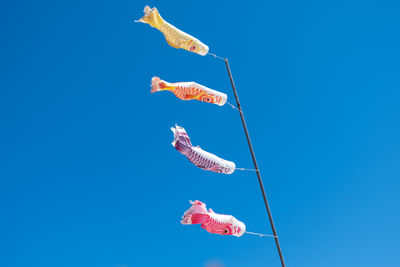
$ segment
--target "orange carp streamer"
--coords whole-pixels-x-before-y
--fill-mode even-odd
[[[221,106],[225,104],[227,100],[227,95],[223,93],[216,91],[194,82],[184,82],[170,83],[160,79],[159,77],[153,77],[151,83],[151,93],[162,91],[170,91],[176,95],[179,98],[183,100],[191,100],[195,99],[200,101],[215,104]]]

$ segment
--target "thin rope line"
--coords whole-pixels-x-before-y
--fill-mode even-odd
[[[225,59],[214,54],[210,53],[208,53],[208,55],[213,56],[215,58],[221,59],[221,60],[225,61]]]
[[[235,106],[229,102],[227,100],[226,103],[234,109],[238,110],[239,112],[239,109]]]
[[[266,236],[267,237],[274,237],[272,238],[278,237],[273,235],[268,235],[264,234],[256,233],[246,231],[245,233],[256,235],[258,235],[260,237]]]
[[[236,170],[249,171],[258,171],[256,169],[252,169],[242,168],[235,168]]]

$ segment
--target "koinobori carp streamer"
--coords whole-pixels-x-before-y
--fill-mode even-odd
[[[236,167],[235,162],[225,160],[216,156],[216,155],[210,153],[203,150],[198,146],[194,147],[191,143],[190,139],[186,132],[184,128],[177,125],[171,128],[174,134],[174,139],[172,144],[180,153],[184,155],[196,166],[202,169],[219,173],[231,174],[235,171]]]
[[[170,83],[160,79],[159,77],[153,77],[151,81],[151,93],[162,91],[170,91],[175,94],[175,96],[183,100],[197,100],[218,105],[221,106],[225,104],[227,100],[227,95],[194,82],[182,82]]]
[[[137,22],[141,22],[146,23],[155,28],[159,30],[164,34],[165,38],[169,45],[175,48],[182,49],[199,54],[204,56],[208,53],[209,47],[197,39],[190,35],[178,29],[164,20],[160,15],[156,7],[151,8],[147,5],[144,9],[145,16],[138,20]]]
[[[246,228],[245,224],[237,219],[231,215],[218,214],[213,212],[210,208],[208,212],[205,204],[197,200],[193,202],[189,201],[192,205],[184,214],[182,218],[181,224],[187,225],[192,224],[199,224],[202,228],[211,233],[223,235],[232,235],[238,237],[242,236],[246,232]]]

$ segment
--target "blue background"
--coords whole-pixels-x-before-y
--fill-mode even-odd
[[[209,45],[211,52],[229,59],[261,170],[286,261],[288,266],[400,266],[398,254],[399,236],[400,134],[400,66],[399,1],[260,1],[233,2],[229,1],[17,1],[3,0],[0,4],[0,246],[0,265],[4,267],[21,266],[83,266],[116,267],[155,266],[280,266],[273,238],[247,235],[240,238],[209,234],[198,226],[182,226],[179,219],[189,206],[188,200],[200,200],[219,213],[231,214],[246,224],[249,231],[271,234],[256,175],[252,172],[238,171],[231,175],[216,174],[196,168],[170,145],[173,137],[169,128],[176,123],[185,127],[194,144],[246,168],[253,167],[238,113],[227,105],[222,107],[195,101],[181,101],[168,92],[150,94],[150,80],[154,75],[171,82],[194,81],[228,94],[229,102],[234,102],[224,62],[209,56],[204,57],[168,46],[161,33],[147,25],[132,22],[142,17],[145,4],[156,6],[167,21]]]

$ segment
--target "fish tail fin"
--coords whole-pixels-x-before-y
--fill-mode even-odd
[[[181,153],[185,155],[191,149],[192,145],[189,137],[186,132],[184,128],[177,125],[175,127],[170,127],[174,134],[174,141],[173,139],[172,145]]]
[[[172,91],[175,87],[171,84],[167,82],[162,80],[158,77],[153,77],[151,81],[151,93],[154,93],[159,91],[166,90]]]
[[[151,81],[151,93],[157,92],[162,90],[160,85],[161,81],[159,77],[153,77]]]
[[[140,19],[134,22],[141,22],[146,23],[150,25],[155,28],[160,29],[161,26],[164,22],[157,9],[158,8],[150,8],[149,6],[145,6],[144,11],[145,15]]]
[[[203,214],[208,216],[207,213],[206,205],[200,201],[197,200],[193,202],[191,200],[190,203],[191,204],[193,205],[186,211],[185,212],[182,218],[181,224],[190,224],[199,223],[199,220],[204,220],[204,218],[201,219],[196,215],[194,221],[196,222],[193,222],[193,215],[195,214]],[[199,217],[203,217],[205,216],[201,216]]]

